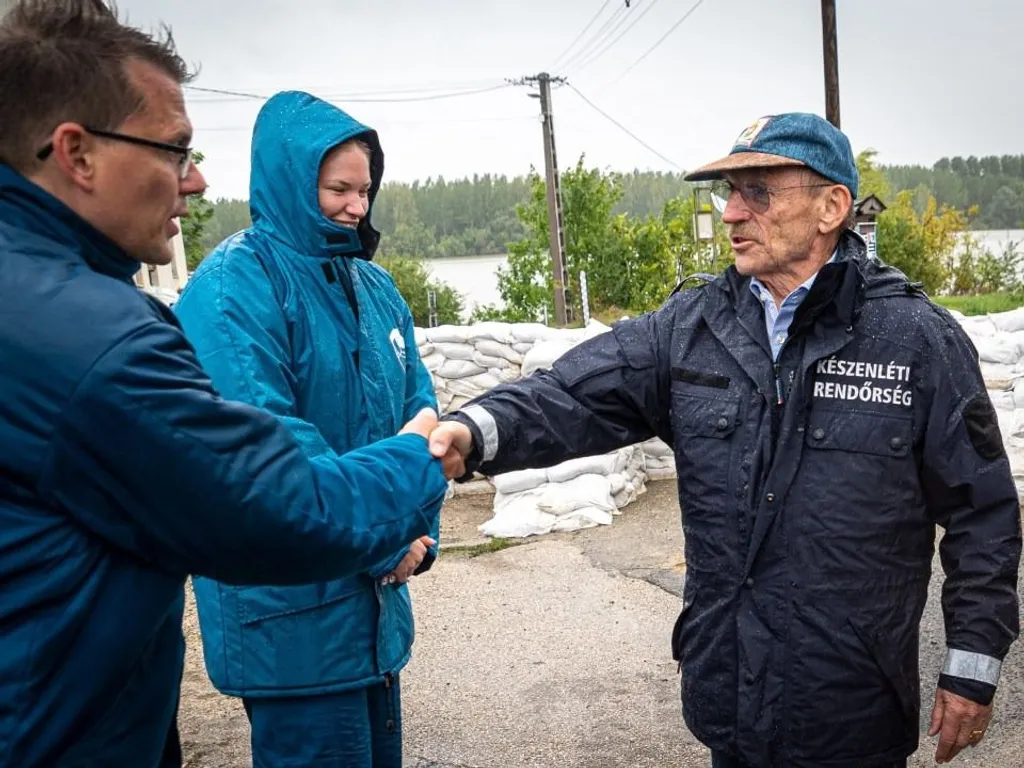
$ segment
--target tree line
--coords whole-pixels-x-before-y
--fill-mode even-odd
[[[373,214],[375,226],[384,233],[380,253],[392,257],[438,258],[507,253],[508,244],[526,236],[526,229],[516,212],[517,206],[529,204],[534,174],[510,178],[503,175],[484,174],[462,179],[428,178],[425,182],[385,182],[378,195]],[[924,213],[929,196],[940,205],[965,211],[978,210],[966,224],[973,229],[1024,229],[1024,155],[999,156],[942,158],[931,168],[918,165],[881,165],[877,168],[885,177],[892,194],[910,190],[912,204],[919,215]],[[635,171],[615,175],[620,192],[611,213],[642,217],[660,214],[667,201],[690,193],[690,187],[683,179],[683,173]],[[212,204],[212,213],[203,229],[200,250],[207,252],[226,237],[250,225],[248,202],[240,199],[220,199]]]
[[[552,312],[545,182],[535,170],[521,178],[487,174],[451,181],[440,178],[414,183],[390,182],[382,186],[374,206],[373,223],[384,234],[378,258],[394,275],[419,325],[428,321],[427,291],[434,290],[440,323],[460,321],[463,300],[451,287],[429,279],[422,259],[506,253],[510,260],[498,279],[504,307],[481,307],[474,317],[534,320]],[[899,267],[933,294],[1019,293],[1017,253],[987,254],[959,234],[968,229],[1024,229],[1024,155],[943,158],[932,167],[877,164],[875,150],[867,149],[858,156],[862,197],[875,193],[888,207],[879,222],[879,252],[884,260]],[[570,303],[580,312],[579,271],[587,271],[590,302],[597,315],[644,311],[660,303],[682,275],[714,266],[706,263],[710,253],[693,240],[694,198],[682,174],[633,171],[622,173],[587,166],[582,155],[576,165],[563,170],[561,181]],[[250,225],[248,201],[221,199],[211,203],[200,198],[191,202],[193,214],[184,225],[189,266],[193,269],[217,242]],[[719,255],[729,259],[728,242],[719,232]]]

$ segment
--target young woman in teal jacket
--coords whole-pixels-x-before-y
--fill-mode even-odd
[[[376,133],[337,108],[306,93],[283,92],[270,99],[258,115],[253,135],[250,201],[253,225],[220,244],[201,264],[174,307],[205,368],[224,397],[249,402],[273,413],[292,430],[309,455],[340,454],[396,434],[403,424],[424,407],[437,408],[431,377],[419,360],[410,310],[385,270],[371,262],[380,237],[369,217],[381,179],[384,159]],[[242,698],[251,723],[254,768],[301,765],[307,768],[389,768],[402,765],[399,672],[409,659],[415,630],[406,579],[429,568],[436,554],[437,530],[369,571],[350,578],[295,587],[233,587],[203,578],[194,581],[206,666],[214,685],[225,694]]]

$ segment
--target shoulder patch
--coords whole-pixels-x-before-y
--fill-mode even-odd
[[[963,412],[963,419],[972,444],[979,456],[990,461],[995,460],[1003,456],[1005,451],[1000,431],[996,412],[987,393],[981,393],[973,398],[966,406]]]

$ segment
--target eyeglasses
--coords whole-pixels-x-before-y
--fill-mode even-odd
[[[177,161],[179,178],[183,180],[187,177],[192,164],[192,148],[133,136],[119,133],[95,129],[82,125],[83,130],[92,135],[99,137],[146,147],[172,153],[178,156]],[[52,141],[37,152],[37,159],[44,160],[53,152],[53,146]]]
[[[771,205],[771,197],[780,191],[803,188],[819,188],[833,186],[832,184],[824,183],[793,185],[772,187],[759,182],[749,182],[735,185],[725,179],[714,181],[710,186],[713,194],[727,201],[733,192],[738,192],[746,205],[756,213],[765,213]]]

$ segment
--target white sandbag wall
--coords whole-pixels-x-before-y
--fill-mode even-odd
[[[482,481],[453,487],[452,493],[481,493],[483,484],[493,486],[495,517],[480,527],[485,536],[518,537],[610,524],[614,516],[646,490],[646,455],[642,446],[632,446],[606,455],[575,459],[551,468],[508,473]],[[415,331],[420,355],[431,374],[441,409],[445,412],[462,407],[465,403],[502,382],[510,382],[544,368],[550,368],[554,361],[581,341],[611,329],[594,321],[584,329],[553,329],[541,324],[510,324],[490,322],[467,326],[443,326]]]
[[[1019,496],[1024,497],[1024,307],[1007,312],[980,316],[966,317],[956,312],[952,313],[971,339],[978,351],[982,375],[996,411],[1002,436],[1010,461]]]

